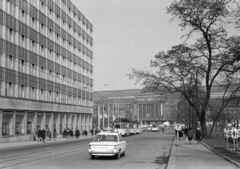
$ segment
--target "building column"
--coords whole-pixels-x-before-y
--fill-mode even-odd
[[[89,115],[89,123],[90,129],[93,129],[92,120],[92,115]]]
[[[72,116],[73,120],[73,127],[74,131],[75,131],[77,124],[77,114],[72,115],[73,117]]]
[[[27,134],[27,111],[26,113],[25,111],[24,116],[21,126],[22,124],[22,134]]]
[[[86,129],[89,133],[90,130],[89,129],[89,115],[86,115],[86,122],[85,127],[86,125]]]
[[[72,120],[72,116],[74,115],[70,114],[69,113],[68,126],[70,129],[73,127]]]
[[[85,130],[85,115],[83,113],[82,118],[82,125],[81,126],[82,130]]]
[[[53,129],[53,112],[52,112],[50,117],[49,124],[49,128],[52,133]]]
[[[79,116],[77,124],[79,130],[81,131],[81,128],[82,123],[81,119],[82,121],[81,114],[79,114]]]
[[[16,132],[16,111],[13,111],[13,115],[12,119],[10,123],[10,133],[9,134],[14,136],[15,138]]]
[[[62,125],[64,130],[64,127],[66,130],[66,113],[64,113],[63,121]]]
[[[35,112],[34,115],[32,123],[32,131],[34,131],[34,127],[37,131],[37,112]]]
[[[60,113],[58,113],[56,123],[56,130],[59,135],[60,132]]]
[[[0,137],[2,137],[2,123],[3,119],[2,110],[0,110]]]
[[[41,129],[45,129],[46,121],[46,113],[44,111],[43,116],[41,123]]]

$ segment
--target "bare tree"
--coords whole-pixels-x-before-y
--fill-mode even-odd
[[[206,118],[206,112],[209,108],[209,103],[211,95],[212,86],[216,83],[224,85],[223,100],[229,99],[229,97],[235,98],[238,93],[239,88],[234,81],[238,76],[240,65],[240,42],[240,37],[232,31],[235,28],[236,22],[233,17],[239,7],[236,3],[236,1],[228,0],[176,0],[167,8],[167,12],[173,16],[173,21],[178,20],[180,28],[187,33],[182,36],[186,38],[183,43],[173,47],[167,51],[162,51],[155,55],[155,59],[151,61],[150,68],[149,70],[133,70],[131,77],[136,78],[137,82],[142,82],[144,85],[154,87],[159,90],[159,86],[164,87],[165,91],[172,93],[178,92],[186,99],[196,114],[200,122],[204,137],[207,137]],[[221,112],[216,115],[216,119],[219,118]],[[201,93],[199,88],[201,84]]]

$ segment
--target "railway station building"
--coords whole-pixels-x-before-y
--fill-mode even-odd
[[[145,87],[146,88],[140,89],[121,90],[101,91],[94,91],[94,106],[93,123],[93,127],[98,127],[103,128],[108,126],[108,120],[110,128],[113,121],[120,118],[126,119],[130,121],[137,122],[144,124],[168,122],[172,123],[176,121],[177,107],[177,102],[179,98],[180,94],[165,94],[163,95],[156,92],[151,91]]]
[[[93,26],[88,20],[77,8],[70,0],[0,0],[0,143],[17,141],[32,140],[32,134],[35,130],[42,129],[56,129],[58,134],[61,134],[64,128],[70,128],[90,131],[92,127],[93,99],[93,93],[92,89],[93,85]]]

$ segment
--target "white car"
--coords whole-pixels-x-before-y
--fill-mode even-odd
[[[159,127],[157,125],[153,125],[151,131],[154,132],[156,131],[157,133],[159,131]]]
[[[96,156],[114,156],[118,159],[120,159],[120,157],[125,155],[126,151],[126,141],[124,141],[122,137],[119,133],[115,133],[103,132],[102,133],[98,133],[94,138],[93,142],[89,143],[89,148],[88,150],[89,154],[93,160]]]

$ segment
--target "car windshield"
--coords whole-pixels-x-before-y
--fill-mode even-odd
[[[102,135],[96,135],[93,141],[95,142],[108,141],[118,142],[117,136],[115,135],[110,135],[104,134],[106,135],[100,134]]]

